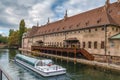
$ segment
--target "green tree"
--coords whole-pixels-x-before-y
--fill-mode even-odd
[[[18,47],[19,43],[19,31],[17,30],[18,31],[13,31],[11,35],[10,35],[8,39],[8,43],[9,47]]]
[[[0,43],[8,44],[7,43],[8,39],[7,41],[8,38],[4,36],[0,35]]]
[[[26,29],[24,20],[23,18],[20,22],[19,27],[19,47],[21,47],[22,41],[22,36]]]
[[[14,29],[10,29],[9,32],[9,37],[14,31]]]

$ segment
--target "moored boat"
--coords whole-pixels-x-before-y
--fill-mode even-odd
[[[53,61],[49,59],[44,59],[40,60],[35,58],[29,57],[21,54],[17,54],[15,58],[15,61],[20,64],[25,66],[26,67],[39,74],[46,77],[51,76],[59,75],[64,74],[66,73],[66,69],[58,65],[54,64],[53,65]]]

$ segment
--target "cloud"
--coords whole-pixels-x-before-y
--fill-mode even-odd
[[[28,22],[30,23],[34,23],[37,24],[35,23],[40,22],[40,24],[45,24],[47,21],[48,17],[52,18],[52,16],[53,18],[55,14],[53,12],[51,8],[53,3],[54,3],[54,0],[48,0],[50,1],[46,0],[45,0],[41,1],[41,2],[36,4],[33,6],[32,7],[30,11],[29,9],[29,18],[32,20]]]
[[[68,10],[68,16],[72,16],[91,9],[101,6],[105,4],[105,0],[96,0],[98,1],[94,0],[0,0],[0,32],[3,32],[7,34],[7,36],[10,28],[15,29],[15,30],[19,28],[19,23],[21,19],[25,19],[26,25],[28,27],[32,27],[34,24],[35,26],[38,21],[40,25],[46,24],[47,22],[48,17],[50,18],[50,22],[52,22],[63,18],[65,13],[66,9]],[[115,0],[111,0],[111,2],[117,1]]]

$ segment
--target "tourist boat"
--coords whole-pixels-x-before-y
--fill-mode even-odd
[[[26,67],[39,74],[46,77],[58,75],[65,74],[66,73],[66,69],[58,65],[54,64],[53,65],[53,61],[49,59],[43,59],[41,60],[26,56],[21,54],[17,54],[15,58],[15,62],[19,63],[20,64],[25,66]]]

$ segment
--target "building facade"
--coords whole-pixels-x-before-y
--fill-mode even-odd
[[[30,49],[31,51],[31,47],[32,45],[47,46],[55,47],[78,48],[83,48],[89,52],[91,54],[95,56],[95,60],[100,60],[104,59],[108,56],[114,61],[120,61],[120,0],[119,0],[116,2],[111,4],[109,1],[110,0],[107,0],[104,6],[98,8],[70,17],[67,16],[67,10],[63,19],[55,22],[50,23],[48,19],[48,23],[42,26],[36,25],[38,26],[33,26],[32,29],[23,35],[22,48],[25,49]]]

